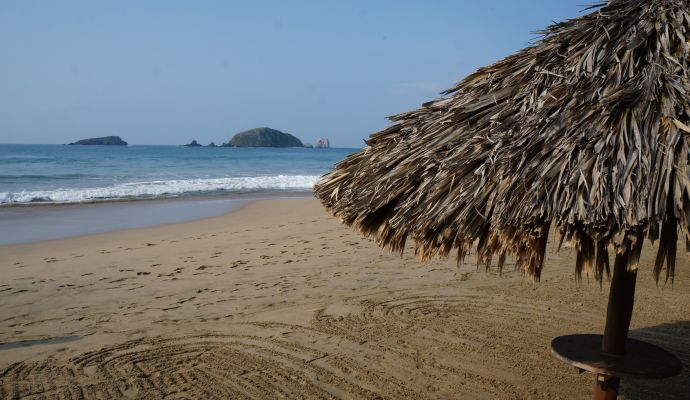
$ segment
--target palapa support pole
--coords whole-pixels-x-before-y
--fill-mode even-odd
[[[677,375],[682,369],[682,363],[675,355],[655,345],[638,340],[627,338],[633,310],[637,271],[637,265],[642,244],[641,238],[624,253],[616,254],[613,275],[611,281],[604,335],[588,334],[577,334],[560,336],[553,339],[551,346],[553,354],[557,357],[582,371],[588,371],[596,374],[593,399],[598,400],[615,400],[618,396],[621,376],[637,379],[660,379]]]
[[[602,344],[602,352],[613,355],[625,355],[625,346],[633,310],[637,270],[628,270],[628,260],[629,250],[624,253],[616,255],[612,281],[611,281],[605,329]],[[601,374],[597,374],[594,392],[594,400],[613,400],[617,398],[620,382],[620,377]]]

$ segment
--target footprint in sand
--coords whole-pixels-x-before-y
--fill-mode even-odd
[[[177,304],[181,304],[180,305],[193,300],[197,298],[193,296],[193,297],[188,298],[186,299],[182,299],[176,302]]]

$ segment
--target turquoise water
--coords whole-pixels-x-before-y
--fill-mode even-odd
[[[358,149],[256,148],[220,148],[168,146],[73,146],[51,145],[0,145],[0,204],[73,203],[121,199],[147,199],[235,193],[272,192],[308,192],[319,177],[330,170],[334,164]]]

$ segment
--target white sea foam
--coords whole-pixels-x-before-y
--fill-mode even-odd
[[[69,188],[44,191],[0,192],[0,204],[48,202],[53,203],[62,203],[83,202],[100,200],[176,196],[193,193],[199,194],[222,191],[239,192],[272,190],[281,191],[287,191],[310,190],[319,178],[318,176],[296,175],[279,175],[273,176],[241,177],[206,179],[172,180],[122,183],[107,187],[81,188]]]

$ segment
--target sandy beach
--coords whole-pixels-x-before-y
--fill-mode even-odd
[[[508,267],[500,277],[495,271],[477,270],[472,260],[458,269],[454,260],[436,260],[428,265],[417,262],[411,247],[402,258],[381,249],[326,214],[315,199],[273,199],[253,202],[223,216],[163,226],[126,230],[29,244],[0,246],[0,399],[27,398],[172,398],[519,399],[589,399],[594,378],[556,360],[550,353],[549,340],[561,334],[602,332],[608,295],[608,285],[574,278],[574,251],[548,252],[542,283],[535,284]],[[623,380],[623,399],[687,399],[690,388],[690,264],[680,251],[675,285],[655,284],[651,271],[652,247],[644,249],[631,334],[675,352],[687,367],[679,377],[653,382]]]

